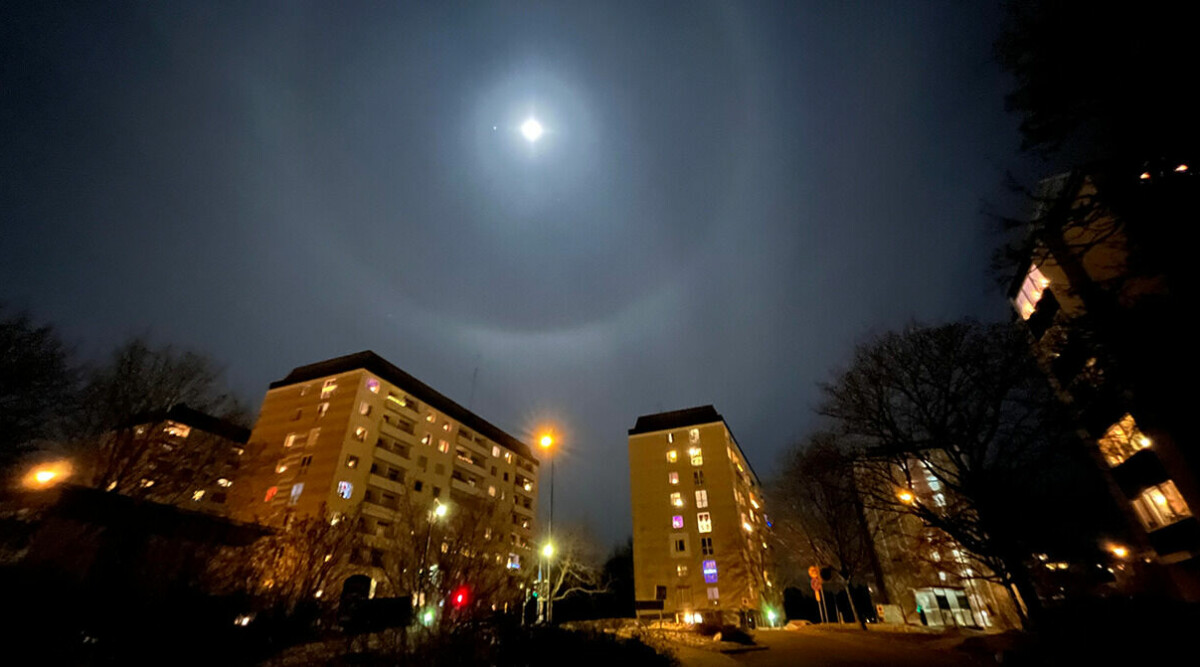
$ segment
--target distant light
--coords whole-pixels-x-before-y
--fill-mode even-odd
[[[1144,172],[1138,177],[1142,180],[1148,180],[1151,178],[1151,174],[1148,172]]]
[[[911,504],[914,500],[914,495],[910,491],[906,490],[902,490],[897,493],[897,498],[903,503],[907,504]]]
[[[30,470],[23,479],[23,485],[28,488],[37,489],[45,489],[62,482],[71,474],[71,465],[65,461],[57,461],[39,465]]]
[[[549,558],[553,556],[555,550],[553,544],[547,543],[543,548],[542,552],[545,557]]]
[[[542,436],[540,440],[540,447],[548,449],[553,445],[553,437],[547,434]]]
[[[252,615],[238,615],[234,620],[234,624],[237,626],[244,627],[248,625],[251,621],[253,617]]]
[[[767,617],[770,624],[774,624],[775,620],[776,620],[777,616],[776,612],[772,610],[767,610]]]
[[[39,470],[34,473],[34,479],[39,483],[44,484],[52,480],[57,477],[57,473],[51,470]]]
[[[1128,554],[1128,549],[1125,547],[1117,545],[1113,545],[1110,550],[1115,557],[1124,559]]]
[[[422,616],[422,621],[424,625],[428,626],[432,624],[434,619],[434,612],[431,610],[426,610]]]
[[[1185,164],[1179,164],[1173,171],[1181,173],[1189,171],[1188,170],[1188,166]]]
[[[447,506],[439,503],[433,511],[436,517],[443,517],[447,514],[448,510]]]
[[[526,139],[531,142],[536,142],[542,135],[544,130],[539,121],[531,117],[524,122],[520,128],[521,132]]]

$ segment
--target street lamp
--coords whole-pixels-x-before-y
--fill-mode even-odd
[[[65,481],[71,475],[71,465],[66,461],[55,461],[38,465],[31,469],[24,477],[22,481],[23,486],[32,489],[45,489]]]
[[[440,518],[444,517],[448,511],[448,507],[435,499],[435,506],[428,512],[427,531],[427,537],[423,553],[419,570],[419,591],[421,599],[421,604],[426,604],[426,567],[428,552],[431,540],[432,530],[434,523]]]
[[[539,443],[542,449],[546,451],[551,463],[549,517],[547,528],[547,537],[552,540],[553,536],[554,482],[554,471],[556,456],[551,455],[550,451],[554,443],[553,437],[548,433],[541,436]],[[552,622],[552,593],[550,586],[552,567],[549,560],[553,553],[553,547],[552,542],[548,542],[543,550],[543,554],[547,560],[546,566],[547,578],[547,593],[545,601],[546,609],[546,622]]]
[[[903,504],[911,504],[914,500],[914,496],[912,492],[907,490],[901,490],[897,493],[897,497]]]

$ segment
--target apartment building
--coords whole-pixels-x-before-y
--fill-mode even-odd
[[[1181,389],[1189,381],[1184,360],[1192,356],[1190,309],[1178,292],[1192,274],[1177,235],[1179,221],[1194,216],[1197,182],[1186,164],[1162,161],[1131,167],[1107,165],[1060,175],[1042,182],[1022,265],[1008,293],[1017,315],[1027,326],[1034,349],[1062,401],[1071,408],[1081,434],[1129,520],[1131,544],[1108,545],[1118,558],[1161,565],[1170,579],[1164,591],[1191,600],[1200,600],[1200,526],[1192,509],[1200,506],[1199,451],[1189,392]]]
[[[300,367],[269,387],[248,445],[257,464],[238,485],[236,517],[275,525],[290,516],[356,516],[366,537],[366,555],[355,560],[366,568],[381,568],[390,552],[425,558],[412,543],[428,540],[428,535],[414,534],[439,505],[449,510],[450,517],[476,516],[488,524],[473,544],[455,547],[469,556],[495,558],[498,569],[521,570],[531,564],[536,527],[539,464],[525,444],[369,350]],[[418,563],[401,563],[396,570],[413,571]]]
[[[876,602],[895,606],[904,623],[937,627],[959,627],[989,629],[1020,629],[1021,621],[1014,602],[1004,587],[983,578],[988,572],[956,541],[943,531],[927,526],[919,517],[879,509],[876,503],[865,501],[863,505],[866,533],[874,551],[871,561],[876,585],[870,587]],[[902,502],[915,503],[928,507],[944,507],[948,503],[941,481],[919,461],[910,461],[908,467],[913,473]],[[859,489],[865,492],[874,481],[869,475],[860,480]]]
[[[769,602],[776,598],[768,566],[769,522],[759,481],[722,416],[711,405],[639,417],[628,433],[632,500],[635,596],[638,601],[662,601],[664,617],[683,622],[716,621],[755,624],[763,622]]]

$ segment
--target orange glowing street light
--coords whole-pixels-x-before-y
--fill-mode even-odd
[[[914,500],[914,496],[912,492],[907,490],[901,490],[897,493],[897,497],[903,504],[911,504]]]
[[[1120,559],[1124,559],[1128,554],[1128,550],[1126,547],[1118,545],[1114,545],[1110,547],[1111,553],[1116,557]]]
[[[37,465],[26,474],[22,481],[24,487],[32,489],[45,489],[64,481],[71,475],[71,465],[66,461],[56,461]]]
[[[551,435],[546,434],[541,437],[540,442],[540,446],[544,449],[549,449],[553,444],[553,439]]]

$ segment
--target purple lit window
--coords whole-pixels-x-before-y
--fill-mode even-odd
[[[366,383],[367,389],[373,393],[378,393],[380,386],[379,380],[373,378],[369,378]]]
[[[353,487],[351,482],[345,481],[339,481],[337,491],[338,496],[344,499],[350,499],[353,492]]]
[[[682,515],[676,515],[672,517],[672,527],[675,529],[679,529],[683,528],[684,523]]]
[[[715,560],[704,560],[702,563],[702,567],[705,583],[717,583],[718,579],[717,566]]]

